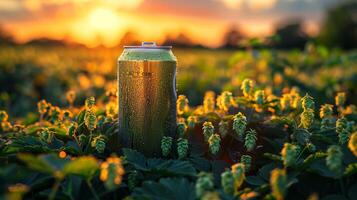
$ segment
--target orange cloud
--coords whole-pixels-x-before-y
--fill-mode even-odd
[[[252,10],[260,10],[269,9],[275,6],[277,2],[277,0],[220,0],[227,8],[234,9],[239,9],[245,6],[249,9]]]

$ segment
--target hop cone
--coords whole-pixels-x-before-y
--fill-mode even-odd
[[[291,107],[296,109],[297,108],[298,108],[300,104],[301,98],[298,92],[293,90],[290,92],[291,103]]]
[[[204,122],[203,126],[202,130],[203,128],[203,133],[206,141],[208,141],[208,140],[210,137],[214,132],[214,127],[211,122],[205,121],[207,122]]]
[[[71,90],[66,93],[66,98],[70,105],[72,105],[74,103],[76,96],[76,95],[75,91]]]
[[[221,110],[228,111],[230,106],[233,104],[233,98],[232,93],[228,91],[224,91],[217,99],[217,105]]]
[[[103,136],[100,135],[96,137],[92,140],[91,145],[93,147],[97,150],[98,153],[103,153],[105,149],[106,146],[105,139]]]
[[[38,111],[40,114],[43,114],[47,112],[48,105],[49,105],[45,100],[41,100],[41,101],[37,103]]]
[[[206,113],[213,112],[215,108],[215,93],[213,91],[209,91],[207,92],[206,92],[203,103],[204,111]]]
[[[271,171],[270,183],[272,194],[276,200],[283,200],[285,195],[287,191],[286,187],[287,183],[287,180],[286,173],[284,170],[280,169],[275,169]]]
[[[259,90],[255,92],[254,97],[255,102],[259,105],[263,105],[265,97],[265,94],[263,90]]]
[[[207,173],[203,172],[201,172],[198,174],[198,178],[195,185],[196,197],[199,199],[208,191],[212,190],[214,186],[213,179],[213,178],[212,174]]]
[[[76,129],[77,131],[78,124],[76,122],[72,122],[68,129],[68,134],[71,138],[74,134],[75,136]]]
[[[220,145],[221,139],[219,135],[217,134],[212,134],[209,139],[208,141],[209,145],[210,152],[215,155],[216,154],[218,153],[220,149]]]
[[[7,115],[6,111],[1,110],[0,113],[0,122],[6,122],[8,119],[8,113]]]
[[[322,105],[320,109],[320,113],[319,114],[321,119],[328,118],[332,117],[333,111],[333,105],[329,104],[325,104],[323,105]]]
[[[240,112],[234,116],[233,119],[233,129],[237,135],[239,137],[243,137],[246,127],[247,123],[247,120],[245,116]]]
[[[285,143],[283,149],[282,148],[281,153],[283,160],[284,165],[287,167],[295,165],[298,154],[298,150],[297,146],[294,145],[289,143]]]
[[[180,115],[184,114],[188,109],[188,100],[185,95],[179,95],[177,100],[176,102],[177,114]]]
[[[244,164],[245,168],[245,172],[249,172],[250,171],[252,158],[250,155],[242,155],[241,158],[241,163]]]
[[[234,184],[235,184],[235,180],[232,172],[228,170],[227,170],[221,174],[221,184],[224,192],[227,194],[233,195],[235,191]]]
[[[357,132],[354,132],[351,136],[349,140],[348,147],[353,154],[357,157]]]
[[[188,127],[190,128],[194,128],[196,123],[197,123],[197,117],[195,116],[189,116],[187,119]]]
[[[337,145],[331,145],[328,149],[327,151],[326,164],[331,171],[340,171],[342,168],[342,162],[343,154],[339,146]]]
[[[83,134],[82,134],[78,136],[79,141],[81,145],[85,144],[87,141],[87,136]]]
[[[314,113],[313,109],[307,108],[308,109],[303,109],[305,110],[301,113],[300,118],[301,125],[302,125],[304,129],[307,129],[312,125],[314,117]]]
[[[232,165],[231,170],[233,174],[234,180],[235,180],[234,182],[234,186],[235,190],[238,190],[243,183],[243,182],[245,178],[245,168],[244,164],[240,163],[239,163]]]
[[[306,95],[301,99],[302,101],[302,106],[304,110],[310,109],[314,110],[315,106],[315,104],[313,100],[313,97],[309,96],[309,95],[307,92]]]
[[[121,162],[121,159],[116,157],[108,157],[106,161],[101,164],[100,169],[101,167],[100,176],[100,180],[104,182],[105,186],[109,189],[113,189],[118,185],[120,184],[122,180],[122,176],[124,175],[124,169]]]
[[[166,157],[167,156],[168,156],[171,150],[172,145],[172,141],[173,139],[171,137],[167,136],[163,136],[162,140],[161,141],[161,145],[162,155]]]
[[[345,104],[346,98],[346,94],[344,92],[341,92],[337,93],[337,94],[335,98],[335,102],[336,106],[342,106]]]
[[[249,97],[253,91],[254,86],[254,82],[250,79],[244,79],[241,86],[241,89],[243,93],[244,97]]]
[[[177,124],[177,132],[179,136],[179,137],[183,137],[184,136],[187,129],[187,127],[185,123],[184,122],[180,122],[178,123]]]
[[[307,143],[307,146],[306,146],[309,152],[312,153],[316,151],[316,146],[312,143]]]
[[[85,101],[85,107],[87,111],[92,110],[92,109],[95,104],[95,98],[93,97],[88,97]]]
[[[283,95],[280,99],[280,105],[282,109],[282,110],[286,110],[290,108],[292,103],[292,100],[290,94],[283,94]]]
[[[225,139],[226,134],[227,136],[228,130],[228,122],[222,121],[220,121],[219,126],[219,132],[223,139],[224,137]]]
[[[130,191],[133,191],[137,185],[138,183],[138,171],[134,170],[130,172],[128,176],[128,186]]]
[[[244,146],[246,147],[247,151],[252,151],[255,147],[257,138],[256,135],[256,131],[252,129],[248,130],[245,137],[245,141]]]
[[[97,124],[97,120],[96,116],[92,110],[87,110],[85,113],[84,119],[85,121],[85,125],[87,126],[88,130],[92,131],[96,128]]]
[[[185,158],[187,156],[188,152],[188,141],[187,139],[179,138],[177,141],[177,151],[179,159]]]
[[[13,127],[10,122],[6,121],[5,122],[1,122],[1,130],[5,132],[7,132],[11,131]]]
[[[340,144],[345,144],[348,140],[350,133],[348,130],[348,122],[346,118],[342,117],[343,118],[339,118],[336,122],[336,131],[338,135]]]

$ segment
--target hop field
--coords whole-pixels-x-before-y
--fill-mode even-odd
[[[116,59],[121,49],[77,49],[30,47],[4,47],[0,49],[0,184],[1,198],[8,199],[175,199],[223,199],[357,199],[357,151],[356,112],[357,53],[332,50],[310,44],[302,51],[279,51],[272,49],[247,50],[238,52],[218,50],[173,50],[179,61],[177,79],[177,138],[163,137],[161,141],[161,156],[157,158],[148,157],[133,149],[123,148],[118,151],[112,151],[115,145],[111,138],[118,133],[118,100],[116,76]]]

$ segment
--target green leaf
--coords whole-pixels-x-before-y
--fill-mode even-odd
[[[347,200],[343,195],[337,194],[333,194],[326,196],[320,199],[323,200]]]
[[[266,183],[266,181],[265,181],[261,178],[258,176],[249,176],[247,177],[246,178],[246,182],[251,185],[256,186],[260,186]]]
[[[195,200],[195,193],[194,184],[190,182],[184,178],[162,178],[159,182],[147,181],[143,183],[141,188],[136,188],[132,195],[133,197],[139,199],[162,200]]]
[[[98,162],[97,161],[94,157],[90,156],[81,156],[83,157],[79,157],[74,160],[71,161],[64,166],[63,171],[65,175],[70,174],[77,175],[82,177],[88,179],[92,178],[95,173],[99,168]]]
[[[279,155],[268,153],[264,153],[263,156],[274,161],[282,162],[280,161],[282,161],[282,157]]]
[[[270,172],[277,167],[276,166],[274,163],[269,163],[271,164],[267,164],[263,166],[263,167],[259,169],[258,174],[258,175],[266,181],[269,181],[270,177]]]
[[[150,171],[151,172],[156,173],[167,176],[170,175],[177,175],[190,176],[194,176],[196,175],[196,171],[194,167],[187,161],[177,160],[169,160],[153,159],[149,159],[147,162],[148,167]]]
[[[52,166],[45,160],[30,154],[18,154],[18,156],[17,156],[21,161],[25,162],[30,169],[40,172],[51,174],[55,171],[54,167]]]
[[[146,159],[144,155],[135,150],[134,150],[127,148],[123,148],[123,153],[127,162],[133,165],[134,165],[134,167],[140,170],[148,170],[147,166],[146,165]]]
[[[346,168],[344,172],[344,176],[351,176],[357,173],[357,163],[352,163],[354,164],[349,164]]]
[[[304,168],[308,166],[315,161],[325,158],[327,155],[326,153],[322,152],[317,152],[315,153],[310,155],[306,158],[304,160],[302,166]]]
[[[5,148],[4,152],[8,154],[20,152],[42,153],[47,153],[52,151],[48,145],[48,144],[40,140],[36,137],[32,136],[26,136],[20,135],[22,136],[18,136],[15,138],[13,138],[11,143]]]

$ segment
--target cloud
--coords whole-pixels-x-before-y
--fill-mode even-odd
[[[15,11],[22,9],[20,8],[22,7],[20,2],[13,0],[1,0],[0,3],[0,11],[12,12]]]

